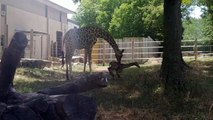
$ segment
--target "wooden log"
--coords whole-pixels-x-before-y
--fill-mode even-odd
[[[39,91],[38,93],[46,94],[48,95],[52,95],[69,94],[74,94],[88,91],[94,89],[106,87],[108,83],[108,75],[104,73],[100,72],[102,73],[96,73],[92,74],[77,78],[72,82],[68,82],[65,84],[50,88],[47,88]]]
[[[2,120],[18,120],[18,118],[16,118],[16,116],[9,112],[7,113],[5,113],[2,117],[1,115]]]
[[[7,108],[7,105],[3,103],[0,103],[0,117]]]
[[[48,101],[45,100],[45,97],[37,97],[29,101],[24,103],[25,106],[28,106],[32,109],[37,112],[42,113],[46,112],[48,109]]]
[[[11,88],[13,81],[14,76],[15,74],[16,68],[20,60],[22,53],[23,55],[24,50],[27,45],[28,41],[26,37],[27,36],[23,34],[25,33],[20,32],[16,32],[13,37],[13,38],[10,43],[10,45],[6,48],[4,52],[1,60],[0,71],[0,100],[5,100],[5,99],[8,94],[12,89]]]
[[[7,109],[7,113],[9,113],[14,116],[15,116],[16,119],[21,120],[41,120],[41,116],[37,114],[31,109],[27,106],[22,105],[18,105],[16,106],[11,106]],[[4,118],[4,115],[3,116]]]
[[[87,120],[94,120],[96,114],[97,108],[97,106],[95,100],[91,98],[84,96],[76,94],[64,95],[58,95],[50,96],[35,94],[32,96],[28,94],[25,94],[30,96],[33,97],[29,99],[25,99],[27,100],[21,104],[13,105],[7,105],[9,106],[4,105],[0,106],[2,113],[0,116],[1,120],[30,120],[28,119],[37,120]],[[37,99],[35,99],[39,96],[41,96]]]
[[[97,109],[97,106],[95,101],[91,98],[85,96],[73,94],[68,96],[67,96],[63,103],[64,112],[65,112],[69,119],[80,120],[94,120]]]

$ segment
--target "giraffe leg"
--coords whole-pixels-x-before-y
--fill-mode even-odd
[[[88,53],[86,49],[85,48],[84,57],[84,73],[86,71],[86,67],[87,59],[87,55]]]
[[[66,78],[67,80],[71,80],[71,77],[72,77],[72,56],[73,56],[73,53],[70,54],[70,55],[66,55]],[[69,53],[68,53],[69,54]]]
[[[120,75],[120,73],[116,72],[117,76],[117,78],[121,78]]]
[[[69,63],[67,55],[66,56],[66,80],[69,80],[69,69],[68,66],[69,68],[68,63]]]
[[[88,50],[88,56],[89,68],[90,74],[92,71],[92,66],[91,68],[92,63],[91,59],[92,59],[91,55],[92,53],[92,49]]]
[[[72,77],[72,57],[74,53],[71,53],[69,60],[69,71],[70,69],[69,74],[69,78],[71,81]]]
[[[110,67],[108,69],[110,75],[114,78],[113,69],[114,68]]]

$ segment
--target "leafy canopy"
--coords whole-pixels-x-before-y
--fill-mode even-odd
[[[97,25],[111,32],[115,38],[130,37],[149,36],[154,39],[163,40],[163,1],[161,0],[103,0],[72,0],[76,2],[82,1],[75,17],[75,20],[79,22],[80,26],[93,25]],[[199,36],[196,38],[204,38],[213,39],[213,0],[182,0],[182,13],[183,19],[182,17],[183,23],[185,30],[184,35],[184,39],[191,39],[194,35]],[[193,20],[189,15],[192,10],[190,6],[199,5],[203,8],[204,13],[202,17],[202,22],[198,20]],[[198,21],[202,24],[197,23]],[[197,32],[199,30],[202,32]]]
[[[109,31],[113,34],[113,36],[118,38],[121,37],[125,37],[132,36],[136,37],[141,36],[150,36],[154,39],[158,39],[161,40],[162,38],[162,29],[163,4],[162,0],[151,0],[147,1],[135,0],[134,1],[130,0],[82,0],[76,16],[75,19],[79,22],[80,26],[91,25],[97,25]]]

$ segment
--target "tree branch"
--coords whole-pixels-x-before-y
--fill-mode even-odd
[[[47,88],[39,91],[38,93],[40,93],[50,95],[68,94],[74,94],[88,91],[94,89],[105,87],[107,86],[108,80],[107,75],[103,73],[96,73],[82,77],[77,78],[73,81],[65,84],[50,88]]]

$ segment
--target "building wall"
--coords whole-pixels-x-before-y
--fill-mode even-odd
[[[50,35],[49,40],[51,41],[47,41],[48,37],[47,36],[43,36],[42,50],[43,50],[41,53],[41,37],[35,36],[34,39],[35,42],[34,47],[34,58],[41,58],[46,59],[49,57],[47,52],[44,52],[51,48],[51,46],[50,42],[55,42],[56,40],[56,31],[66,32],[68,27],[67,26],[67,14],[55,9],[40,3],[35,0],[1,0],[0,3],[3,4],[7,5],[6,22],[5,24],[9,27],[7,32],[8,36],[8,45],[11,40],[12,37],[16,30],[29,31],[32,29],[39,32],[47,33]],[[2,27],[0,29],[1,35],[6,33],[2,33]],[[1,21],[3,20],[2,16],[0,20]],[[2,23],[1,24],[1,26],[5,26]],[[50,52],[49,50],[49,54],[50,56]],[[46,57],[42,57],[42,55],[44,56]],[[1,50],[0,53],[1,55]]]
[[[45,16],[45,5],[36,1],[37,0],[1,0],[1,3],[4,4],[8,5],[9,6],[15,7],[21,9],[25,11],[29,11],[28,12],[43,16]]]
[[[75,28],[79,28],[79,26],[73,23],[69,22],[68,23],[68,29],[71,29],[77,27]]]
[[[30,31],[30,29],[34,29],[32,30],[42,32],[46,33],[47,29],[47,19],[45,17],[27,12],[17,8],[9,6],[7,6],[7,16],[8,32],[8,40],[10,41],[12,37],[16,30]]]
[[[52,8],[48,7],[48,17],[53,20],[60,21],[60,11],[57,10]]]

